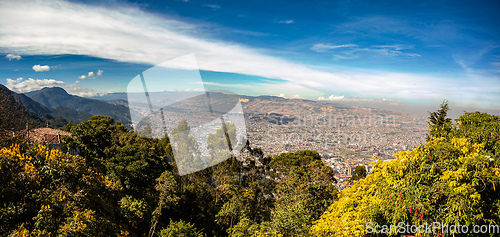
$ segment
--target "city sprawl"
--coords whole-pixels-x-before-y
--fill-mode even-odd
[[[410,150],[422,143],[425,143],[426,133],[428,131],[427,120],[426,116],[413,115],[391,111],[366,108],[354,106],[346,107],[328,103],[311,101],[299,99],[286,99],[275,97],[267,97],[265,98],[245,99],[243,104],[247,121],[247,128],[249,139],[254,146],[262,148],[266,154],[276,155],[285,152],[293,152],[297,150],[309,149],[318,151],[322,156],[323,162],[335,169],[339,183],[339,188],[343,187],[343,182],[351,176],[354,169],[357,165],[365,165],[370,172],[371,168],[370,163],[374,160],[374,156],[382,160],[392,159],[394,154],[400,150]]]

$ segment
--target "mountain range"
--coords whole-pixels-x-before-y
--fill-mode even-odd
[[[113,104],[98,100],[86,98],[68,94],[63,88],[55,87],[49,88],[47,87],[40,90],[25,93],[26,96],[46,107],[54,109],[63,108],[74,110],[79,113],[74,113],[74,115],[83,115],[87,114],[94,115],[100,115],[112,117],[125,124],[130,124],[130,119],[129,110],[125,105]]]
[[[11,122],[17,125],[10,125],[2,129],[19,129],[20,124],[26,124],[27,121],[34,126],[40,126],[48,124],[53,127],[61,127],[67,124],[68,122],[77,123],[88,120],[92,115],[100,115],[112,117],[126,125],[130,124],[130,116],[128,108],[122,104],[113,104],[98,100],[90,99],[68,94],[64,89],[59,87],[45,88],[23,94],[14,92],[0,84],[0,113],[6,115],[1,118],[3,124]],[[12,117],[13,113],[18,115]]]

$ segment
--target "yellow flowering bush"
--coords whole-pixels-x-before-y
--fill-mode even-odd
[[[395,159],[387,162],[377,161],[374,165],[373,173],[358,181],[350,188],[343,190],[338,201],[331,205],[329,210],[318,219],[310,230],[319,236],[367,236],[366,227],[369,222],[380,225],[396,225],[400,222],[418,226],[427,223],[439,222],[448,225],[470,225],[499,223],[499,204],[500,196],[496,189],[500,182],[498,162],[494,159],[486,155],[483,144],[472,143],[468,138],[458,138],[454,137],[450,139],[438,138],[429,141],[426,145],[422,145],[411,151],[401,151],[395,155]],[[417,236],[431,235],[426,233],[417,233]],[[392,235],[397,235],[393,232],[385,234]],[[436,232],[433,236],[443,233]]]
[[[72,235],[107,236],[111,233],[118,233],[119,227],[105,224],[110,222],[102,214],[103,200],[100,195],[104,196],[106,192],[105,177],[86,166],[83,157],[69,155],[43,145],[24,145],[14,144],[14,145],[0,149],[0,181],[2,185],[1,194],[2,198],[0,208],[0,235],[4,236],[12,234],[16,236],[46,235]]]

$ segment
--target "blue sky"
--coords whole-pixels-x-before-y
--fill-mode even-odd
[[[497,108],[500,100],[500,4],[496,1],[386,1],[382,3],[373,1],[218,1],[201,0],[151,1],[50,1],[31,1],[20,0],[0,2],[0,82],[17,91],[24,92],[46,86],[62,86],[71,93],[87,97],[101,93],[125,91],[129,81],[147,68],[194,52],[206,87],[231,90],[246,95],[279,95],[287,97],[346,99],[386,99],[435,105],[445,99],[463,106]]]

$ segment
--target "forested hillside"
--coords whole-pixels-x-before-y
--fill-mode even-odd
[[[76,123],[88,120],[92,116],[89,114],[84,112],[80,112],[67,108],[60,107],[55,109],[49,108],[40,104],[23,94],[19,94],[10,90],[6,87],[0,84],[0,129],[12,131],[17,131],[26,128],[27,124],[31,128],[49,125],[50,127],[57,128],[65,126],[69,121]]]
[[[48,126],[54,128],[60,128],[65,126],[68,122],[77,123],[89,120],[92,116],[97,114],[110,116],[126,124],[130,124],[130,116],[128,108],[123,105],[117,105],[91,99],[84,98],[68,94],[63,88],[43,88],[42,90],[29,92],[25,94],[17,93],[0,84],[0,129],[12,131],[17,131],[21,129],[25,129],[27,124],[31,128],[43,126]]]
[[[177,175],[175,160],[168,137],[157,139],[143,138],[110,117],[95,116],[90,120],[68,128],[72,133],[72,137],[66,139],[68,146],[80,150],[79,157],[50,150],[41,145],[17,144],[0,149],[0,178],[3,186],[2,190],[0,235],[18,234],[110,236],[179,236],[185,232],[191,233],[185,236],[249,236],[256,232],[264,234],[281,233],[285,235],[307,235],[313,221],[323,213],[336,197],[333,170],[322,163],[319,154],[313,151],[301,151],[265,158],[260,150],[246,146],[246,157],[233,157],[217,165],[193,174],[182,176]]]
[[[23,129],[29,126],[30,128],[42,126],[48,122],[52,125],[63,126],[68,122],[63,119],[54,117],[49,114],[44,113],[38,114],[29,110],[24,105],[19,103],[14,93],[2,85],[0,85],[0,146],[5,146],[11,143],[13,140],[12,134],[16,131]],[[42,107],[39,111],[43,111]]]

